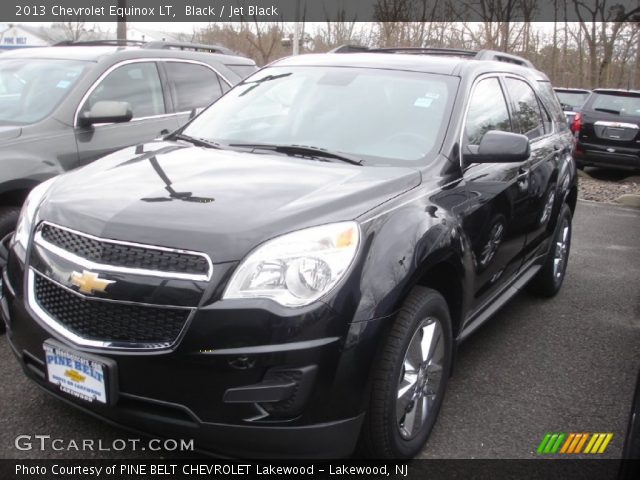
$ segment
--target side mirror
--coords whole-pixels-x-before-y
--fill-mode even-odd
[[[504,131],[491,130],[484,134],[480,142],[479,146],[474,149],[476,151],[466,152],[463,154],[463,158],[467,164],[474,163],[505,163],[520,162],[529,158],[530,154],[530,143],[528,138],[524,135]]]
[[[121,123],[130,121],[133,116],[131,107],[128,102],[110,101],[99,101],[91,107],[91,109],[80,114],[79,119],[79,126],[86,127],[96,124],[105,123]]]

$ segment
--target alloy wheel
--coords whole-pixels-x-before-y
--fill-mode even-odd
[[[400,435],[405,441],[416,437],[431,413],[442,382],[442,374],[445,351],[442,326],[436,318],[430,317],[421,321],[414,333],[405,353],[398,382],[396,404],[396,420]]]

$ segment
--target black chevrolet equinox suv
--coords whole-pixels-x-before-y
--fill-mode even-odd
[[[410,458],[420,451],[435,423],[455,357],[456,347],[526,285],[548,297],[559,291],[567,268],[577,190],[571,135],[548,78],[523,59],[494,51],[384,49],[357,53],[345,47],[334,53],[293,57],[277,61],[241,82],[178,132],[157,141],[123,149],[85,167],[39,185],[29,197],[12,240],[3,285],[2,316],[7,324],[9,342],[26,375],[44,390],[75,407],[130,429],[196,440],[196,446],[232,457],[336,457],[359,451],[370,457]]]

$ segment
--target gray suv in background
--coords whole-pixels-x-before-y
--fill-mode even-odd
[[[40,182],[61,173],[89,163],[116,150],[170,133],[184,125],[195,112],[211,103],[257,68],[253,60],[238,56],[224,47],[192,44],[102,41],[69,44],[45,48],[33,48],[5,53],[0,58],[0,241],[14,229],[20,209],[29,191]]]

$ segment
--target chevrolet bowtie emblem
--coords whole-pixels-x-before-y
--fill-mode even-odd
[[[86,377],[74,370],[69,369],[65,371],[64,375],[74,382],[77,383],[82,383],[85,381]]]
[[[100,279],[98,274],[96,274],[85,270],[81,273],[75,272],[71,272],[70,280],[71,284],[77,287],[81,293],[90,294],[97,292],[104,292],[109,284],[115,283],[115,281]]]

